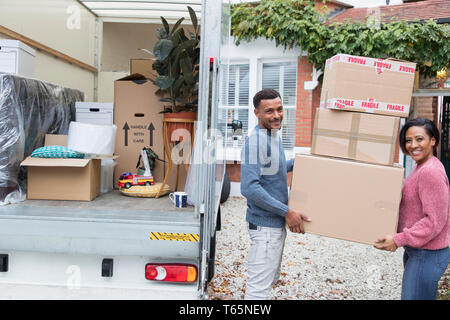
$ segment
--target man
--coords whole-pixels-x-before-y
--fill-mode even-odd
[[[278,132],[281,128],[283,116],[283,107],[280,95],[275,89],[265,89],[258,92],[253,98],[254,112],[258,120],[258,124],[247,138],[242,150],[241,173],[241,194],[247,198],[247,212],[246,217],[251,243],[248,261],[248,278],[245,299],[268,299],[271,287],[279,279],[281,262],[286,234],[286,224],[292,232],[304,233],[303,220],[310,221],[306,216],[288,207],[288,197],[287,172],[293,170],[293,159],[287,162]]]

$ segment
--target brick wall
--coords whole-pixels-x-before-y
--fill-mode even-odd
[[[312,132],[316,110],[320,104],[321,85],[320,84],[313,90],[304,90],[304,81],[312,81],[312,72],[313,68],[311,64],[308,62],[306,57],[299,57],[298,63],[297,94],[296,117],[296,147],[311,147],[312,137]]]
[[[427,118],[433,121],[435,121],[435,117],[433,104],[434,104],[435,97],[418,97],[414,99],[414,108],[416,116],[417,117],[423,118]]]
[[[240,164],[236,161],[232,162],[227,162],[226,167],[226,171],[229,177],[231,182],[240,182],[241,178]]]
[[[306,57],[299,57],[298,61],[297,78],[297,94],[296,117],[296,146],[306,147],[311,145],[311,135],[313,123],[313,95],[311,90],[304,90],[304,82],[312,80],[311,76],[312,70],[312,65],[308,62]]]

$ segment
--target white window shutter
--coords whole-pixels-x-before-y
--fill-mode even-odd
[[[249,64],[231,64],[229,65],[222,65],[222,77],[220,87],[220,95],[221,99],[219,106],[220,110],[219,115],[220,119],[226,119],[225,123],[230,123],[234,120],[240,120],[242,123],[242,133],[236,136],[237,140],[233,140],[233,129],[229,126],[221,128],[222,133],[226,139],[226,147],[241,147],[245,138],[248,133],[249,103],[250,105],[249,92]]]

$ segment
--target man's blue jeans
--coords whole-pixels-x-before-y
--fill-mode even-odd
[[[402,300],[435,300],[437,297],[438,283],[449,263],[450,257],[450,250],[448,247],[440,250],[430,250],[413,248],[405,246],[403,259],[404,267],[404,271],[402,285],[402,292],[401,296]]]

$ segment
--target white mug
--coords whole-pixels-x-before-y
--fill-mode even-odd
[[[183,208],[187,206],[187,193],[183,192],[175,192],[169,194],[169,199],[173,202],[175,206],[179,208]]]

